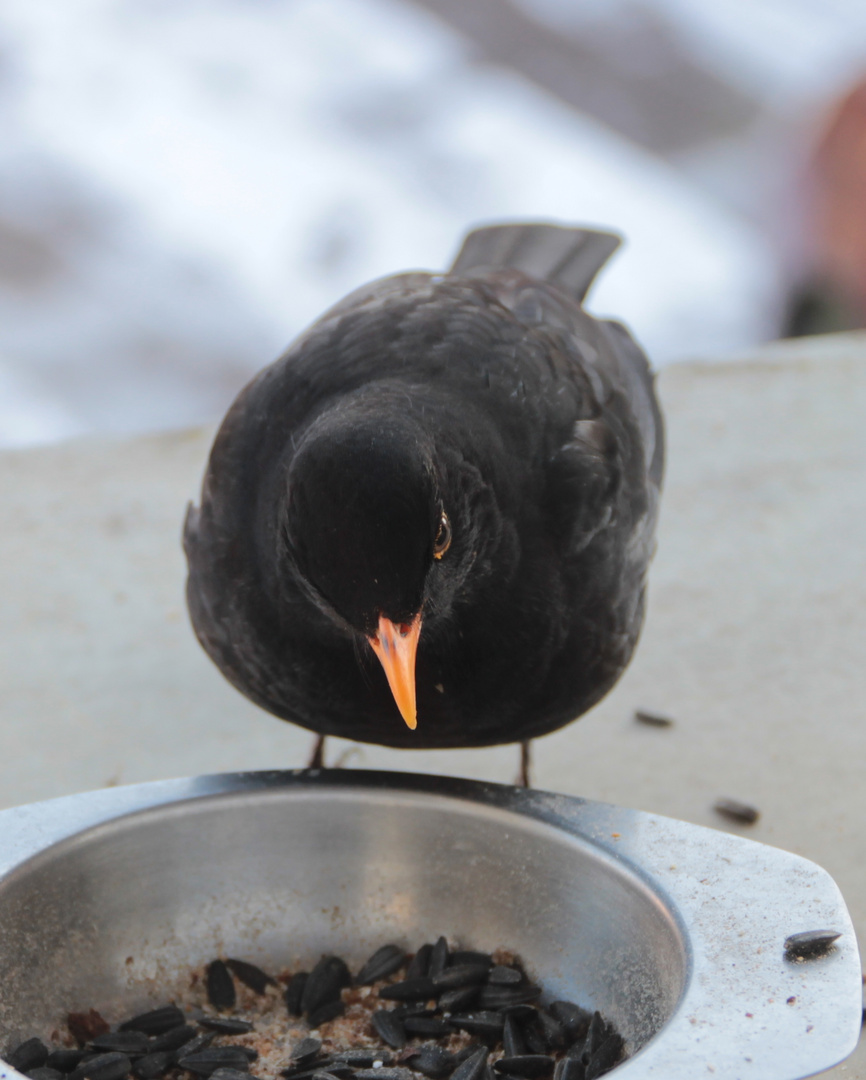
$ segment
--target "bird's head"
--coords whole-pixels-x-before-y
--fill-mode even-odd
[[[432,445],[422,429],[398,409],[377,410],[363,399],[338,406],[320,416],[299,441],[288,472],[288,496],[284,535],[289,557],[322,610],[347,632],[364,637],[380,660],[400,712],[410,729],[416,727],[415,658],[427,602],[442,590],[438,570],[451,545],[452,525],[441,495]]]

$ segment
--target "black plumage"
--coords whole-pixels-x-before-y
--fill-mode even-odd
[[[338,303],[242,392],[229,411],[213,445],[199,507],[188,510],[184,537],[189,566],[188,604],[197,637],[222,672],[238,689],[268,711],[318,733],[401,747],[469,747],[524,740],[558,729],[587,710],[611,688],[632,656],[643,618],[645,579],[653,548],[663,464],[663,426],[645,357],[621,324],[592,318],[580,305],[591,281],[619,242],[609,234],[540,224],[490,227],[470,234],[449,273],[406,273],[370,283]],[[394,627],[396,646],[411,627],[420,630],[414,665],[418,728],[403,722],[378,655],[390,648],[379,631]]]

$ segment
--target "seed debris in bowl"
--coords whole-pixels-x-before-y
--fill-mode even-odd
[[[411,1080],[595,1080],[624,1059],[624,1041],[609,1020],[577,1004],[562,1000],[541,1004],[542,993],[512,954],[502,949],[493,954],[450,948],[444,937],[410,955],[393,943],[381,946],[353,977],[343,959],[326,955],[309,971],[283,972],[274,977],[247,961],[220,957],[193,974],[184,999],[127,1019],[112,1030],[96,1010],[69,1015],[62,1046],[50,1047],[34,1037],[7,1051],[5,1060],[32,1080]]]

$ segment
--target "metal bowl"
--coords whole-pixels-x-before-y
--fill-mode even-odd
[[[0,812],[0,1045],[8,1047],[35,1033],[46,1037],[68,1011],[96,1008],[111,1021],[163,1002],[189,969],[222,954],[248,959],[272,970],[335,951],[357,967],[376,947],[391,940],[413,947],[442,933],[470,948],[514,948],[550,996],[571,999],[613,1018],[633,1055],[616,1073],[623,1080],[683,1078],[750,1075],[767,1080],[794,1080],[829,1067],[851,1053],[860,1032],[860,964],[853,928],[838,889],[825,871],[800,857],[733,836],[641,812],[542,792],[435,777],[353,771],[305,771],[214,776],[134,786],[79,795]],[[843,935],[827,955],[797,964],[785,958],[783,943],[791,933],[829,927]]]

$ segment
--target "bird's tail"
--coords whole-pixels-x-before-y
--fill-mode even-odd
[[[622,242],[616,234],[580,228],[538,223],[489,226],[475,230],[467,235],[449,273],[458,275],[481,269],[514,268],[538,279],[548,281],[582,302],[598,272]]]

